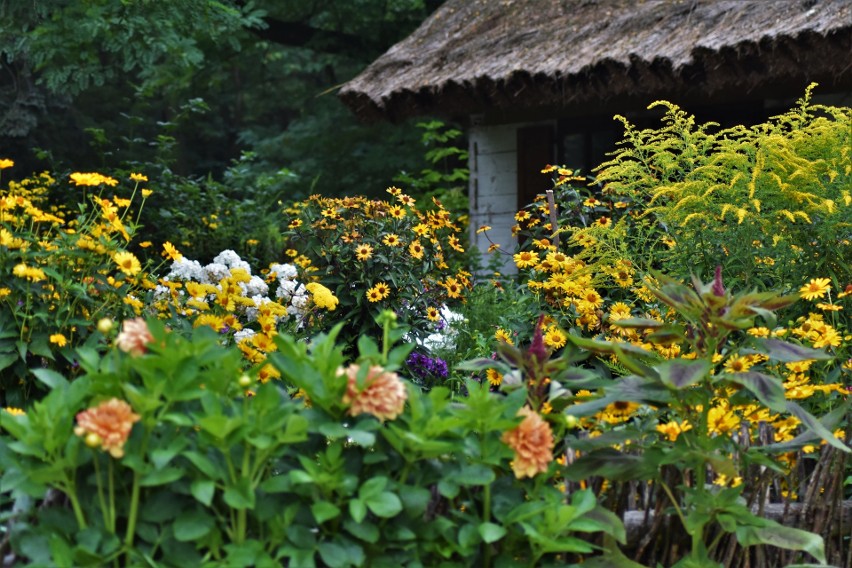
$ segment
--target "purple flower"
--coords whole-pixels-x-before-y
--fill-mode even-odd
[[[418,352],[412,352],[406,361],[407,369],[416,377],[424,380],[445,379],[448,375],[448,365],[445,361],[437,357],[433,358]]]

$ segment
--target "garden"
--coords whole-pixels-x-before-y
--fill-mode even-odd
[[[588,173],[542,163],[553,189],[516,213],[517,250],[471,251],[468,235],[490,227],[468,227],[460,170],[440,172],[437,163],[465,153],[452,145],[460,133],[435,122],[422,125],[431,167],[378,194],[269,199],[268,186],[243,176],[245,162],[235,161],[221,181],[183,177],[166,169],[119,163],[94,171],[19,172],[13,159],[0,158],[0,557],[4,566],[587,566],[591,567],[852,566],[852,479],[849,386],[852,382],[852,109],[812,104],[810,87],[794,108],[759,125],[722,128],[666,101],[652,104],[663,116],[655,128],[639,129],[622,116],[623,138],[608,160]]]

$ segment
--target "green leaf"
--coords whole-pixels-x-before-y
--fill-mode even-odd
[[[165,468],[151,471],[144,475],[140,479],[140,486],[146,487],[150,487],[168,484],[178,480],[185,474],[184,468],[174,467],[167,467]]]
[[[826,560],[824,549],[824,542],[821,536],[810,532],[781,525],[777,523],[771,523],[767,522],[767,526],[739,526],[736,531],[737,539],[741,546],[768,545],[791,550],[802,550],[815,557],[819,562],[824,564]]]
[[[755,395],[759,401],[772,410],[776,412],[784,412],[786,409],[786,400],[784,388],[780,379],[761,373],[753,371],[749,371],[741,373],[728,373],[723,375],[724,379],[743,386]]]
[[[349,502],[349,513],[353,520],[357,523],[361,523],[365,518],[367,513],[367,509],[365,504],[363,500],[359,499],[354,499]]]
[[[35,375],[38,380],[47,386],[52,389],[67,387],[69,383],[65,377],[55,371],[45,368],[31,369],[31,372]]]
[[[197,540],[207,535],[214,526],[215,520],[210,513],[193,509],[181,513],[175,521],[173,527],[175,539],[179,541],[186,542]]]
[[[322,542],[319,546],[318,550],[323,562],[330,568],[341,568],[350,565],[350,559],[346,549],[342,546],[333,542]]]
[[[214,481],[207,479],[199,479],[191,482],[190,490],[193,496],[197,500],[206,506],[210,507],[215,491],[215,485]]]
[[[338,517],[341,511],[338,507],[331,503],[326,501],[320,501],[311,505],[311,511],[316,521],[321,524],[328,520]]]
[[[783,362],[794,362],[806,360],[828,360],[833,359],[832,355],[822,350],[818,350],[787,342],[775,339],[761,338],[754,338],[753,341],[757,346],[759,350],[753,352],[763,353],[771,359]],[[746,352],[752,352],[752,350],[743,350]]]
[[[386,491],[364,501],[371,512],[380,517],[385,518],[393,517],[402,511],[403,506],[401,501],[397,495],[391,492]]]
[[[662,382],[668,386],[675,389],[682,389],[698,382],[710,372],[711,364],[707,361],[702,359],[698,360],[680,359],[669,359],[655,366],[655,369],[659,375]]]
[[[242,424],[242,420],[238,418],[229,418],[222,415],[215,415],[213,416],[205,416],[198,421],[198,425],[205,431],[215,437],[223,440],[233,431]]]
[[[379,541],[380,532],[377,526],[371,523],[366,523],[352,519],[347,519],[343,524],[344,529],[357,538],[369,543],[374,544]]]
[[[251,480],[247,478],[241,478],[234,484],[228,484],[225,488],[223,496],[226,504],[235,509],[241,510],[244,509],[254,509],[255,505],[255,493],[251,485]]]
[[[507,532],[503,526],[490,522],[483,522],[478,527],[478,532],[484,542],[489,544],[500,540]]]
[[[787,401],[787,410],[799,419],[804,426],[815,433],[832,446],[846,453],[852,453],[852,450],[844,443],[836,438],[822,423],[796,403],[792,401]]]

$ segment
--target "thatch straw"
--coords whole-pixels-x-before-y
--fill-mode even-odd
[[[464,115],[491,109],[562,107],[613,98],[624,99],[640,94],[664,97],[674,92],[706,96],[718,91],[748,92],[790,82],[800,95],[808,81],[815,80],[834,87],[852,88],[852,0],[448,0],[408,38],[396,45],[340,90],[340,97],[358,116],[395,119],[420,114]]]

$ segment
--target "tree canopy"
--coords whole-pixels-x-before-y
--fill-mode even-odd
[[[440,0],[185,0],[177,3],[152,0],[35,0],[0,3],[0,110],[0,145],[5,155],[21,163],[21,172],[48,168],[85,170],[108,166],[156,163],[181,175],[220,175],[239,158],[257,175],[276,175],[294,193],[322,192],[331,194],[370,193],[383,189],[399,171],[416,167],[420,153],[418,133],[411,126],[365,125],[357,123],[335,96],[336,89],[413,29],[440,4]]]

